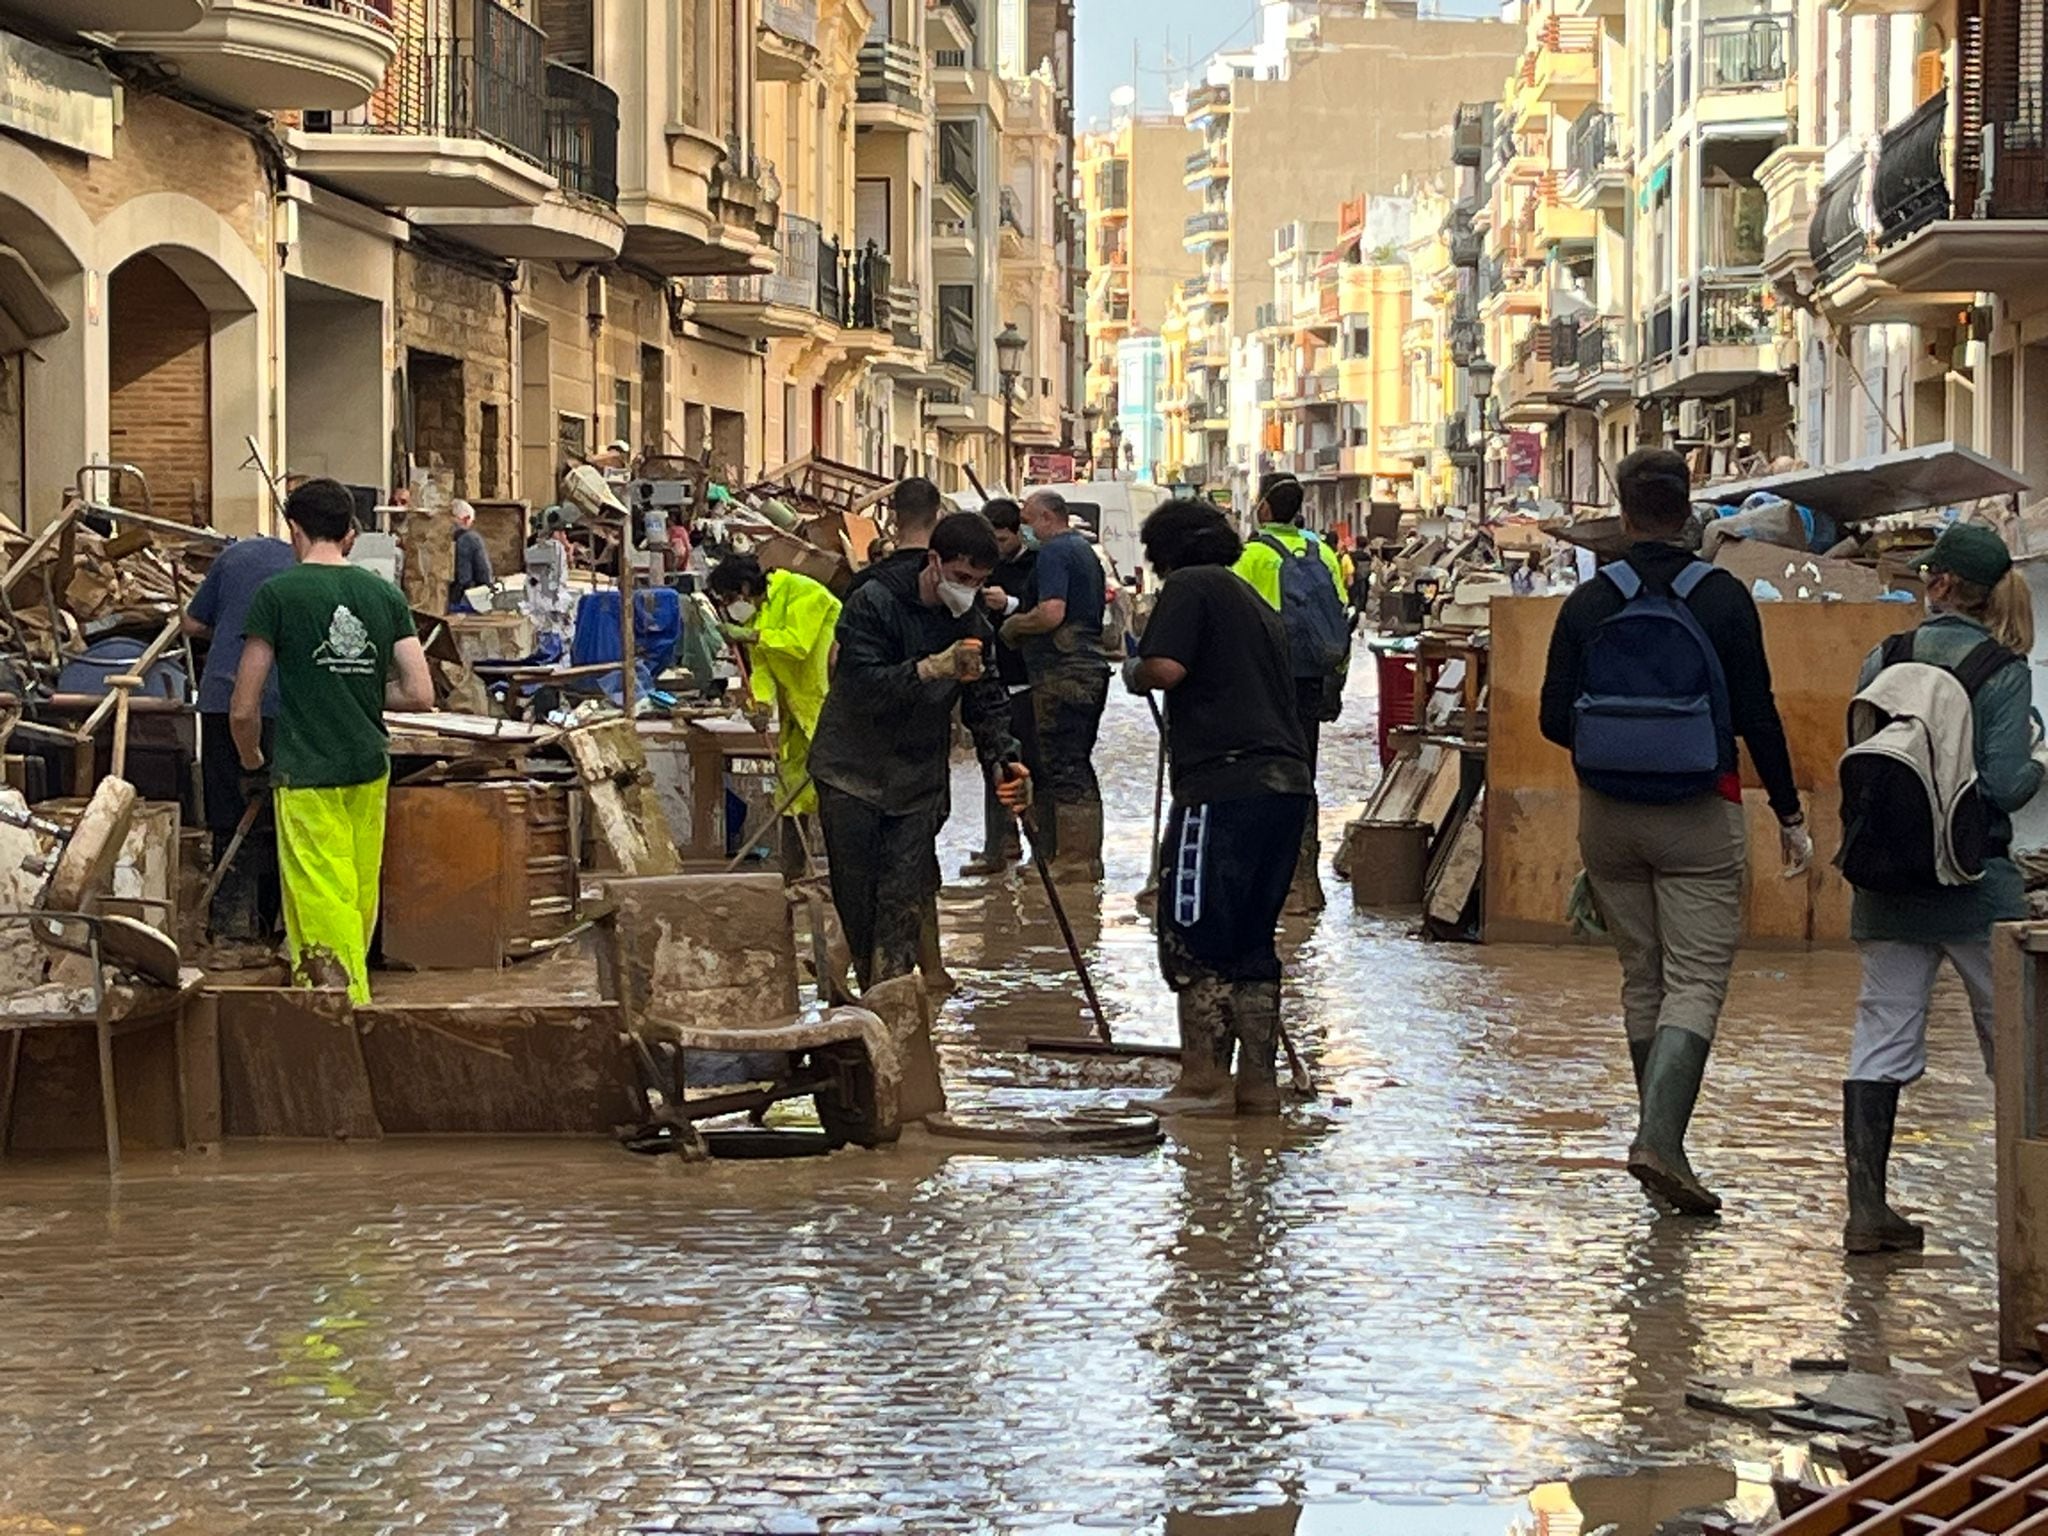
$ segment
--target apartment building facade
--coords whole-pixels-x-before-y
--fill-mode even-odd
[[[270,466],[392,492],[425,470],[472,497],[552,501],[561,468],[609,443],[698,457],[737,480],[813,452],[891,473],[939,472],[948,444],[924,405],[938,315],[928,196],[937,106],[925,60],[967,0],[880,16],[862,0],[319,0],[11,0],[0,11],[9,92],[0,98],[0,347],[0,508],[34,522],[54,514],[81,464],[128,461],[144,471],[157,510],[241,532],[270,524],[267,490],[246,463],[251,439]],[[994,307],[997,213],[991,196],[977,290]],[[915,18],[913,54],[876,34]],[[993,187],[1000,149],[990,137],[982,185]]]

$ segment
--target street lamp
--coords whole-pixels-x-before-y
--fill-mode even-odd
[[[1013,485],[1017,478],[1013,437],[1015,388],[1021,374],[1027,343],[1025,336],[1010,321],[994,339],[1004,403],[1004,421],[1005,477],[1006,485]]]
[[[1477,408],[1477,448],[1480,458],[1476,480],[1475,511],[1483,518],[1486,511],[1488,442],[1489,438],[1489,406],[1496,374],[1496,366],[1482,354],[1474,358],[1467,370],[1470,391]]]

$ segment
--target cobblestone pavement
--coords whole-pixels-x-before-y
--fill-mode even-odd
[[[807,1162],[682,1168],[588,1145],[413,1145],[229,1153],[216,1167],[143,1163],[111,1189],[93,1164],[0,1174],[0,1531],[784,1532],[1191,1531],[1500,1536],[1544,1478],[1757,1459],[1772,1448],[1757,1430],[1683,1406],[1685,1380],[1827,1354],[1959,1392],[1965,1363],[1994,1345],[1991,1112],[1957,996],[1944,992],[1930,1077],[1907,1096],[1895,1185],[1936,1236],[1926,1257],[1848,1266],[1839,1254],[1838,1087],[1855,975],[1846,955],[1744,957],[1696,1130],[1697,1161],[1731,1200],[1718,1226],[1655,1221],[1622,1168],[1630,1091],[1608,954],[1429,945],[1338,900],[1299,941],[1288,1006],[1325,1082],[1348,1101],[1272,1126],[1188,1125],[1156,1153],[1093,1158],[965,1153],[928,1142]],[[1039,893],[1022,884],[948,887],[949,955],[962,984],[942,1024],[956,1098],[1037,1105],[1134,1096],[1147,1067],[1028,1060],[1003,1045],[1075,1022],[1079,1006]],[[1171,1013],[1131,900],[1144,863],[1153,782],[1149,717],[1119,694],[1102,749],[1113,831],[1104,904],[1081,920],[1119,1033],[1168,1039]],[[1364,791],[1364,708],[1326,746],[1326,831]],[[1259,1525],[1185,1518],[1232,1505],[1282,1505]],[[949,872],[974,838],[965,798],[946,843]]]

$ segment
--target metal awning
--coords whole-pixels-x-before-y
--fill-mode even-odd
[[[1848,462],[1829,469],[1804,469],[1702,487],[1693,496],[1694,501],[1736,505],[1757,492],[1773,494],[1830,516],[1838,523],[1849,523],[2028,492],[2031,485],[2010,467],[1949,441]]]
[[[22,254],[7,244],[0,244],[0,355],[23,350],[36,341],[63,332],[70,324],[63,310]]]

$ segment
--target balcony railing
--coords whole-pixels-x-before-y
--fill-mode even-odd
[[[1726,92],[1782,87],[1792,72],[1796,25],[1790,14],[1715,19],[1701,22],[1700,87],[1703,92]]]
[[[1129,175],[1127,162],[1118,158],[1098,166],[1095,175],[1096,210],[1100,213],[1113,213],[1127,211],[1129,204]]]
[[[1478,168],[1483,162],[1488,136],[1488,110],[1487,104],[1468,102],[1459,104],[1455,111],[1452,126],[1452,164]]]
[[[974,124],[970,121],[950,120],[939,123],[938,133],[938,171],[940,181],[972,200],[977,190],[977,148]]]
[[[889,325],[894,346],[908,350],[921,349],[924,341],[924,314],[921,293],[915,284],[893,283],[889,291]]]
[[[968,53],[963,49],[939,49],[933,51],[933,60],[935,67],[941,70],[965,70],[968,66]]]
[[[1693,317],[1698,328],[1693,338],[1696,346],[1760,347],[1769,344],[1775,336],[1774,312],[1770,304],[1771,286],[1760,276],[1723,276],[1702,278],[1694,289]]]
[[[923,102],[923,54],[919,46],[892,38],[864,42],[858,53],[857,101],[873,103],[884,103],[914,110],[921,109]]]
[[[1206,211],[1190,216],[1186,221],[1184,232],[1187,238],[1197,238],[1205,235],[1222,233],[1227,230],[1229,222],[1228,213],[1220,211]]]
[[[843,248],[837,240],[820,242],[818,300],[820,315],[842,328],[869,331],[894,331],[890,258],[871,242],[861,249]]]
[[[1226,84],[1206,84],[1189,91],[1187,111],[1190,118],[1228,109],[1230,102],[1230,87]]]
[[[770,305],[816,312],[820,292],[819,263],[821,243],[819,225],[799,215],[785,215],[777,241],[776,270],[768,274],[697,277],[688,279],[689,296],[696,301]]]
[[[1674,350],[1674,311],[1672,298],[1657,301],[1642,322],[1643,336],[1641,355],[1648,361],[1654,363],[1669,360]]]
[[[378,93],[365,106],[344,112],[307,112],[302,126],[309,132],[361,133],[486,140],[539,165],[549,163],[551,148],[548,78],[544,33],[494,0],[475,0],[468,14],[474,30],[468,40],[459,42],[437,37],[404,39]]]
[[[1668,61],[1657,74],[1653,90],[1652,119],[1652,136],[1661,135],[1669,128],[1674,118],[1675,82],[1675,66]]]
[[[1180,290],[1184,302],[1191,303],[1201,299],[1206,291],[1207,281],[1206,275],[1183,279]]]
[[[1614,116],[1609,110],[1595,108],[1585,111],[1572,125],[1567,136],[1567,165],[1572,176],[1582,182],[1590,182],[1615,158],[1617,145]]]
[[[1865,180],[1865,163],[1858,158],[1825,183],[1816,201],[1808,232],[1808,246],[1820,285],[1830,284],[1868,256],[1869,244],[1859,208]]]
[[[1549,354],[1557,369],[1575,369],[1579,366],[1578,353],[1578,340],[1582,322],[1578,316],[1561,316],[1549,321]]]
[[[1874,202],[1881,246],[1893,245],[1948,214],[1951,203],[1941,155],[1949,94],[1945,90],[1932,97],[1906,119],[1882,135],[1877,166]]]
[[[1582,319],[1578,325],[1575,343],[1576,364],[1582,375],[1619,369],[1625,365],[1622,344],[1622,320],[1613,316],[1603,316],[1596,319]]]
[[[818,25],[817,0],[761,0],[760,23],[763,28],[784,38],[815,49],[818,43]]]
[[[618,193],[617,164],[619,101],[617,93],[590,74],[552,60],[546,66],[547,95],[548,167],[565,193],[615,205]]]

